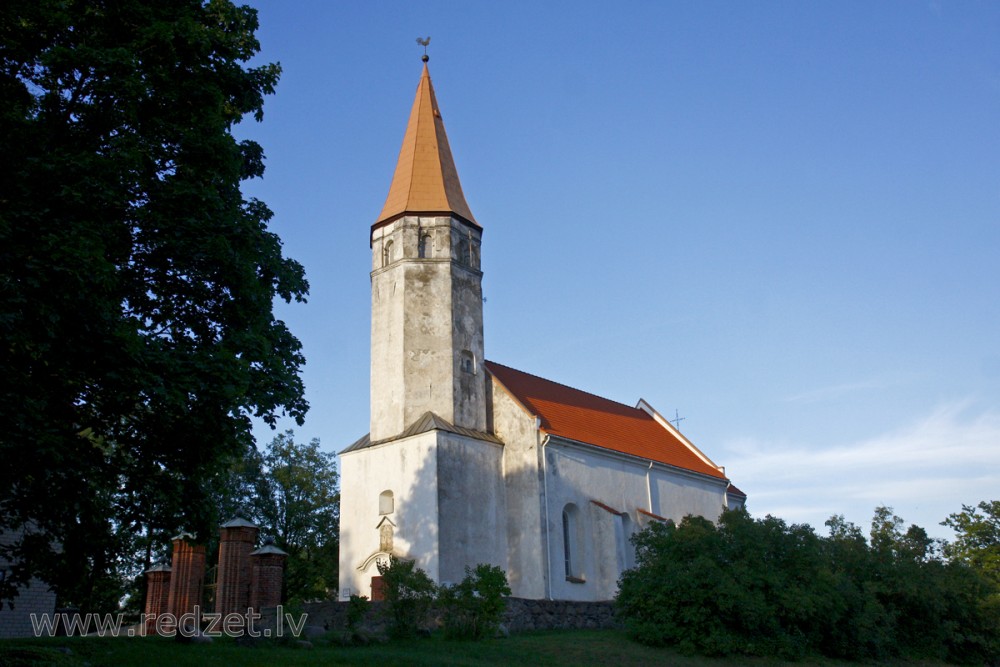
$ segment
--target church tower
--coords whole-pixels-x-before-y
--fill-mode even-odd
[[[372,442],[395,438],[429,411],[460,428],[486,431],[486,409],[483,361],[483,322],[480,259],[481,228],[470,211],[461,187],[425,60],[391,186],[383,209],[372,226],[370,240],[372,253],[371,406],[370,438]]]
[[[464,197],[425,60],[391,185],[383,208],[371,228],[371,432],[341,452],[340,598],[356,593],[378,597],[380,588],[377,566],[393,556],[414,561],[437,582],[458,582],[467,567],[486,562],[506,568],[505,498],[501,440],[487,431],[487,371],[483,359],[483,317],[480,260],[481,230]]]

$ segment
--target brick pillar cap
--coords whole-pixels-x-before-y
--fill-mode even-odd
[[[272,554],[275,555],[287,556],[287,553],[272,544],[268,544],[250,553],[251,556],[259,556]]]
[[[251,528],[258,529],[257,525],[239,516],[236,516],[226,523],[222,524],[221,528]]]
[[[163,563],[158,563],[146,571],[146,573],[161,572],[170,572],[171,568],[169,564]]]
[[[195,538],[195,536],[189,532],[183,531],[177,535],[171,538],[172,541],[193,541]]]

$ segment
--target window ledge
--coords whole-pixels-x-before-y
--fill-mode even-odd
[[[577,584],[582,584],[586,583],[586,580],[582,578],[573,576],[567,576],[566,579],[567,582]]]

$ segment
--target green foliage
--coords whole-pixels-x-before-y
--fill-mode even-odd
[[[347,626],[351,633],[355,633],[358,629],[366,616],[370,607],[370,603],[367,597],[352,594],[348,602],[346,618]]]
[[[427,626],[430,609],[435,597],[436,586],[426,572],[416,566],[414,561],[402,560],[390,555],[389,562],[377,564],[378,570],[383,579],[384,591],[384,610],[388,623],[390,635],[396,638],[408,638],[416,636],[420,630]]]
[[[278,65],[244,66],[258,52],[256,11],[224,0],[125,0],[107,4],[78,0],[6,0],[0,10],[0,334],[0,416],[4,425],[0,446],[0,531],[28,526],[35,534],[3,553],[21,564],[0,590],[0,598],[9,597],[15,585],[36,574],[55,586],[61,601],[96,611],[113,606],[115,583],[129,573],[117,555],[145,549],[132,538],[165,537],[183,527],[205,537],[218,520],[207,501],[210,481],[229,456],[240,456],[252,441],[251,417],[273,423],[282,412],[300,421],[307,408],[298,371],[304,362],[300,343],[272,313],[273,298],[302,301],[308,289],[301,265],[282,256],[280,239],[266,228],[272,214],[262,202],[242,198],[240,181],[263,174],[263,152],[255,142],[235,140],[231,128],[247,114],[260,120],[264,96],[273,92],[280,71]]]
[[[478,564],[474,569],[466,568],[466,575],[460,583],[453,586],[444,586],[439,590],[438,601],[441,608],[445,635],[450,638],[467,639],[482,639],[494,636],[498,629],[506,604],[505,597],[512,595],[505,572],[497,566],[486,564]]]
[[[339,513],[340,502],[335,454],[320,451],[318,438],[307,444],[296,443],[290,430],[276,436],[269,444],[260,462],[260,474],[255,481],[255,495],[253,499],[253,513],[264,534],[275,536],[278,546],[289,553],[285,575],[286,597],[290,599],[326,599],[336,589],[338,575]]]
[[[980,502],[976,507],[964,505],[961,512],[950,515],[942,524],[951,528],[956,532],[956,540],[947,547],[946,553],[951,559],[964,562],[996,583],[1000,586],[1000,500]]]
[[[964,564],[942,560],[940,546],[916,525],[903,532],[903,522],[888,508],[876,508],[869,544],[859,529],[838,516],[829,519],[830,537],[819,538],[808,525],[788,525],[775,517],[753,520],[743,511],[723,513],[717,525],[698,517],[686,517],[679,526],[658,523],[635,536],[637,567],[622,574],[617,605],[631,635],[649,645],[675,645],[686,651],[715,655],[767,655],[795,659],[814,652],[845,659],[884,659],[899,656],[979,663],[1000,657],[1000,629],[989,582]]]
[[[724,513],[718,527],[700,517],[686,517],[679,526],[657,523],[636,536],[637,567],[621,576],[618,609],[633,635],[644,643],[677,645],[686,651],[720,655],[740,654],[800,657],[806,649],[819,618],[826,612],[825,594],[831,583],[821,570],[817,538],[808,526],[789,526],[774,517],[754,521],[744,510]]]

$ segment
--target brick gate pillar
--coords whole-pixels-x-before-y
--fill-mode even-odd
[[[147,587],[145,609],[145,634],[153,634],[156,620],[160,615],[166,613],[169,609],[168,605],[171,576],[171,567],[165,563],[159,563],[146,571]]]
[[[197,605],[200,609],[205,571],[206,551],[204,545],[192,543],[194,538],[190,533],[183,532],[172,539],[173,551],[168,602],[168,610],[180,624],[181,615],[193,613]]]
[[[231,613],[246,614],[251,603],[250,596],[251,579],[252,575],[250,554],[254,547],[259,529],[255,524],[237,517],[222,526],[220,532],[219,560],[217,574],[216,602],[215,611],[224,616]]]
[[[253,564],[251,594],[251,605],[258,613],[262,608],[278,606],[282,601],[283,571],[287,553],[277,547],[271,542],[250,554]]]

